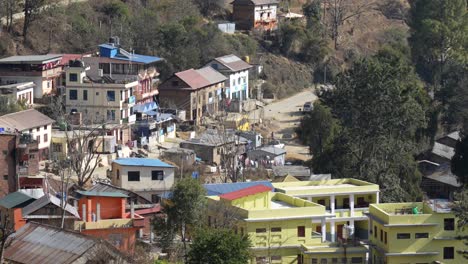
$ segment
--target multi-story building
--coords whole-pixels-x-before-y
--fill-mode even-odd
[[[153,202],[159,202],[159,196],[164,193],[170,190],[174,183],[174,173],[175,167],[157,159],[139,158],[121,158],[113,161],[111,175],[112,184],[121,188],[130,190]]]
[[[216,58],[209,62],[207,65],[218,71],[224,75],[228,78],[225,84],[225,91],[224,91],[226,99],[233,100],[241,101],[249,99],[249,70],[253,66],[238,57],[232,54]]]
[[[160,101],[170,105],[175,105],[177,109],[182,109],[186,110],[186,119],[194,121],[198,124],[201,120],[202,116],[207,115],[215,115],[218,111],[219,107],[219,103],[222,99],[221,94],[225,87],[225,82],[227,78],[223,75],[210,67],[205,67],[197,70],[191,69],[176,73],[171,77],[160,85]]]
[[[134,213],[133,207],[130,213],[126,213],[126,200],[128,196],[126,194],[119,192],[81,191],[76,191],[79,197],[78,204],[78,211],[82,221],[75,221],[75,229],[84,234],[104,239],[111,243],[121,251],[127,253],[133,253],[136,241],[136,235],[139,230],[144,227],[144,218]]]
[[[327,239],[327,219],[335,217],[325,206],[309,201],[278,192],[271,192],[272,188],[267,185],[260,183],[259,184],[238,190],[208,197],[208,203],[210,211],[206,219],[208,225],[215,227],[225,226],[229,221],[234,221],[234,230],[242,235],[248,235],[252,243],[252,256],[251,263],[336,263],[347,260],[339,263],[365,263],[367,249],[358,242],[350,239],[344,239],[339,243],[334,243]]]
[[[466,263],[466,259],[459,252],[467,249],[462,238],[467,236],[467,231],[462,231],[457,228],[457,219],[451,211],[451,204],[445,200],[430,200],[426,202],[403,203],[371,204],[369,212],[369,224],[371,251],[370,259],[374,264],[415,263]]]
[[[233,19],[236,24],[237,29],[246,30],[257,29],[255,30],[267,31],[276,30],[278,26],[277,17],[277,10],[279,2],[278,0],[235,0],[231,3],[233,6]]]
[[[45,55],[35,55],[13,56],[1,59],[0,60],[0,84],[10,84],[26,82],[34,82],[35,85],[34,90],[34,98],[41,98],[45,95],[55,93],[55,91],[60,84],[60,80],[63,68],[61,64],[62,55],[56,54],[49,54]]]
[[[138,82],[137,86],[133,89],[132,94],[137,104],[142,103],[150,103],[156,101],[156,97],[158,93],[157,84],[159,80],[158,78],[159,74],[156,68],[165,60],[159,57],[137,54],[124,50],[120,45],[119,37],[113,37],[109,39],[109,43],[99,45],[99,56],[94,56],[82,57],[85,64],[89,66],[88,75],[94,78],[100,77],[109,78],[116,80],[126,80],[130,79]]]
[[[7,114],[0,117],[0,128],[7,128],[11,131],[23,134],[28,134],[35,140],[38,145],[37,147],[39,151],[39,159],[43,160],[48,159],[49,155],[49,151],[51,143],[51,137],[52,125],[55,121],[52,119],[34,109],[29,109],[23,111]]]
[[[343,231],[345,226],[351,227],[357,239],[364,240],[368,238],[368,219],[365,214],[369,209],[369,204],[374,203],[379,203],[379,186],[371,183],[355,179],[346,179],[337,179],[318,181],[302,181],[292,182],[274,183],[275,191],[279,192],[323,205],[331,216],[326,218],[327,224],[327,239],[333,242],[338,241],[343,239],[344,232]]]

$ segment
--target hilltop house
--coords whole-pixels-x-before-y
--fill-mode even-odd
[[[235,0],[231,3],[233,6],[233,19],[236,24],[236,28],[242,30],[249,30],[253,29],[263,31],[269,31],[276,30],[278,26],[277,16],[277,12],[279,1],[277,0]]]
[[[171,77],[159,86],[160,96],[160,102],[166,102],[169,106],[171,103],[175,104],[176,108],[186,110],[186,119],[193,121],[198,125],[201,121],[202,116],[207,115],[213,115],[217,114],[219,107],[219,101],[222,99],[221,94],[224,90],[226,77],[209,66],[197,70],[191,69],[176,73]]]

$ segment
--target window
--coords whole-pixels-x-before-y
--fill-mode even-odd
[[[107,101],[113,101],[111,102],[115,101],[115,91],[107,91]]]
[[[266,233],[266,228],[257,228],[256,231],[256,233]]]
[[[311,261],[312,264],[318,264],[318,259],[316,258],[312,258]]]
[[[78,99],[77,96],[78,98],[77,94],[77,90],[70,90],[69,93],[69,99],[72,100],[76,100]]]
[[[40,136],[38,136],[40,135],[36,136],[36,139],[37,143],[40,143]]]
[[[98,96],[99,96],[99,92],[96,92],[95,95]]]
[[[282,231],[281,227],[272,227],[271,230],[271,232],[281,232]]]
[[[30,154],[29,157],[29,159],[35,159],[35,155],[34,154]]]
[[[444,253],[443,258],[446,259],[454,259],[454,247],[444,247]]]
[[[8,180],[8,175],[4,175],[3,178],[4,180]]]
[[[454,230],[454,218],[445,218],[444,221],[444,230]]]
[[[43,136],[44,142],[43,140],[44,143],[48,142],[48,134],[44,134],[44,138]]]
[[[152,194],[151,197],[151,202],[154,203],[159,203],[160,201],[160,197],[156,194]]]
[[[152,171],[152,180],[158,180],[162,181],[164,177],[164,171],[162,170],[155,170],[157,171]]]
[[[332,263],[334,264],[338,263],[338,258],[332,258]]]
[[[128,181],[140,181],[140,172],[138,171],[129,171],[128,174]]]
[[[56,143],[52,143],[52,148],[53,152],[62,152],[62,144]]]
[[[410,237],[410,233],[398,233],[397,235],[397,239],[410,239],[411,235]]]
[[[109,63],[99,63],[99,69],[102,69],[104,74],[110,74],[110,67]]]
[[[117,176],[117,180],[121,179],[120,178],[120,171],[118,168],[116,172]]]
[[[297,264],[304,264],[304,260],[303,255],[299,254],[297,256]]]
[[[384,232],[384,243],[387,244],[387,232]]]
[[[383,231],[381,228],[380,233],[380,241],[383,242]]]
[[[363,261],[362,257],[352,257],[351,259],[351,263],[363,263]]]
[[[349,205],[349,198],[344,198],[343,201],[343,208],[349,209],[350,208]]]
[[[267,263],[267,257],[261,256],[263,257],[256,257],[256,263],[258,264],[262,264]]]
[[[87,90],[83,90],[83,100],[86,101],[88,100],[88,91]]]
[[[297,236],[300,237],[305,237],[305,226],[298,226],[297,229]]]
[[[78,75],[75,73],[70,73],[69,76],[69,81],[73,82],[77,82],[78,78]]]
[[[107,120],[110,121],[115,121],[115,112],[117,111],[113,110],[107,110]]]
[[[377,226],[374,226],[374,237],[377,238]]]
[[[415,233],[415,237],[416,239],[421,238],[428,238],[429,236],[429,234],[427,233]]]
[[[46,125],[42,128],[45,130],[47,130],[47,125]]]

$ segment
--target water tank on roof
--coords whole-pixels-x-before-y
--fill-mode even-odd
[[[120,44],[120,42],[119,37],[115,36],[109,38],[109,42],[110,44],[114,44],[115,46],[119,46]]]

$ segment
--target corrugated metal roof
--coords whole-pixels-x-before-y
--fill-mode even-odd
[[[15,64],[34,63],[38,63],[42,64],[50,62],[56,60],[60,60],[62,56],[61,54],[47,54],[45,55],[24,55],[12,56],[1,59],[0,60],[0,64]]]
[[[82,195],[85,196],[92,196],[109,197],[117,197],[124,198],[128,197],[127,195],[120,192],[109,192],[91,191],[77,191],[77,193]]]
[[[51,203],[58,207],[61,207],[61,203],[60,199],[56,198],[56,197],[49,194],[46,194],[22,209],[22,214],[25,219],[30,214]],[[80,219],[80,217],[76,208],[71,205],[67,203],[66,207],[65,205],[65,210],[72,215],[79,219]]]
[[[432,153],[438,156],[451,160],[455,153],[455,152],[454,148],[448,146],[437,142],[435,142],[432,151]]]
[[[55,122],[54,120],[43,114],[34,109],[29,109],[22,111],[18,112],[4,115],[0,117],[0,127],[7,127],[12,129],[16,129],[20,131],[26,130],[51,124]]]
[[[134,192],[131,191],[126,189],[122,188],[109,184],[98,182],[87,191],[96,192],[117,192],[122,193],[130,197],[137,197],[137,205],[139,201],[140,202],[146,204],[152,204],[150,201]]]
[[[215,59],[215,60],[234,72],[246,70],[253,67],[252,66],[235,55],[231,54],[229,55],[224,56],[216,58]]]
[[[272,189],[274,188],[270,181],[255,181],[253,182],[241,182],[233,183],[211,184],[206,184],[202,186],[206,189],[206,191],[208,196],[216,195],[220,195],[236,191],[254,186],[259,185],[263,185]]]
[[[228,200],[235,200],[243,197],[252,195],[260,193],[267,192],[271,191],[273,188],[268,187],[264,185],[259,184],[254,186],[243,189],[221,195],[219,197]]]
[[[174,74],[184,82],[192,89],[198,89],[216,84],[225,81],[227,78],[223,75],[210,67],[205,67],[197,70],[191,69],[176,73]]]
[[[14,192],[9,194],[1,199],[0,200],[0,206],[6,208],[10,209],[11,208],[23,207],[27,205],[35,200],[36,199],[24,193],[20,192]]]
[[[162,161],[158,159],[142,158],[120,158],[113,161],[113,162],[123,166],[133,166],[154,167],[163,167],[171,168],[175,167]]]
[[[251,0],[249,1],[255,5],[261,5],[274,4],[278,4],[279,2],[279,0]],[[239,2],[236,0],[235,0],[230,4],[236,4],[234,3]],[[246,2],[244,1],[240,1],[241,2]]]
[[[5,249],[5,260],[21,263],[72,263],[87,253],[86,260],[92,260],[100,258],[103,251],[116,258],[122,259],[122,257],[116,248],[103,240],[54,227],[30,222],[15,233],[10,246]],[[95,251],[90,249],[99,245]]]

